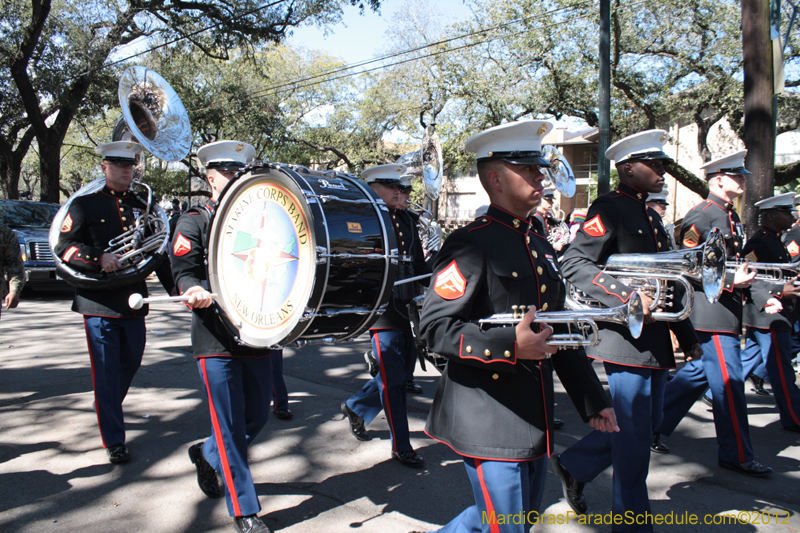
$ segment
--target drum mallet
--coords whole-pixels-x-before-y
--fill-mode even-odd
[[[432,274],[422,274],[424,275],[420,275],[400,280],[395,282],[394,285],[400,285],[421,280],[432,277]]]
[[[179,296],[167,296],[143,298],[141,294],[133,293],[129,298],[128,302],[130,307],[135,310],[140,309],[145,304],[156,302],[180,302],[189,300],[190,296],[185,295]],[[214,293],[211,294],[212,299],[217,299],[218,295]]]

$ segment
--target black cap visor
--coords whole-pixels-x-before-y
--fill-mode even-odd
[[[237,171],[245,167],[245,164],[241,162],[231,161],[216,161],[214,162],[210,162],[206,164],[206,169],[212,169],[220,171]]]
[[[118,157],[110,156],[104,158],[104,161],[109,161],[109,162],[121,165],[129,165],[133,166],[136,162],[134,158]]]
[[[674,160],[662,151],[651,151],[647,152],[644,152],[632,154],[627,158],[615,164],[619,165],[630,162],[638,161],[642,161],[661,160],[667,163],[674,163]]]
[[[492,152],[490,156],[476,159],[478,162],[482,162],[494,160],[501,160],[511,164],[522,165],[534,165],[544,167],[550,167],[552,166],[549,161],[542,156],[541,152],[537,151],[513,151],[509,152]]]
[[[734,168],[720,169],[720,170],[706,175],[706,180],[717,176],[723,174],[734,176],[745,176],[753,174],[744,167],[736,167]]]
[[[402,186],[399,178],[379,178],[372,180],[368,183],[376,183],[388,186],[392,185],[396,185],[400,188]]]

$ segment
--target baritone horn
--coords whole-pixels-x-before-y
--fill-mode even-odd
[[[563,324],[567,326],[567,333],[554,333],[547,340],[547,345],[565,348],[576,348],[586,346],[597,346],[601,340],[596,322],[610,322],[627,326],[633,338],[638,338],[641,333],[644,319],[642,299],[637,293],[633,293],[627,303],[614,308],[569,310],[565,311],[544,312],[536,311],[534,323],[544,323],[548,325]],[[511,313],[496,314],[477,321],[481,325],[514,325],[520,322],[525,315],[526,307],[514,305]]]
[[[675,296],[674,289],[668,282],[676,282],[683,286],[686,291],[685,303],[678,312],[653,312],[652,317],[658,321],[668,321],[683,320],[691,314],[694,289],[688,280],[701,284],[705,295],[710,303],[715,303],[722,291],[726,265],[726,252],[724,240],[719,229],[713,228],[709,233],[705,243],[694,248],[649,254],[613,254],[607,259],[603,273],[625,281],[635,290],[640,290],[652,299],[651,311],[655,311],[659,308],[670,307]],[[568,298],[570,304],[585,309],[589,309],[603,305],[570,284]]]

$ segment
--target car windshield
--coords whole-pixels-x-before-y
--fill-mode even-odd
[[[30,202],[0,204],[0,222],[12,228],[49,228],[54,217],[60,206],[54,205]]]

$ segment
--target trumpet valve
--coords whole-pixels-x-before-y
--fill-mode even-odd
[[[526,314],[527,308],[526,306],[522,305],[520,305],[519,308],[519,317],[521,318]]]
[[[514,319],[519,318],[518,309],[519,306],[515,305],[513,305],[511,306],[512,312],[512,316]]]

